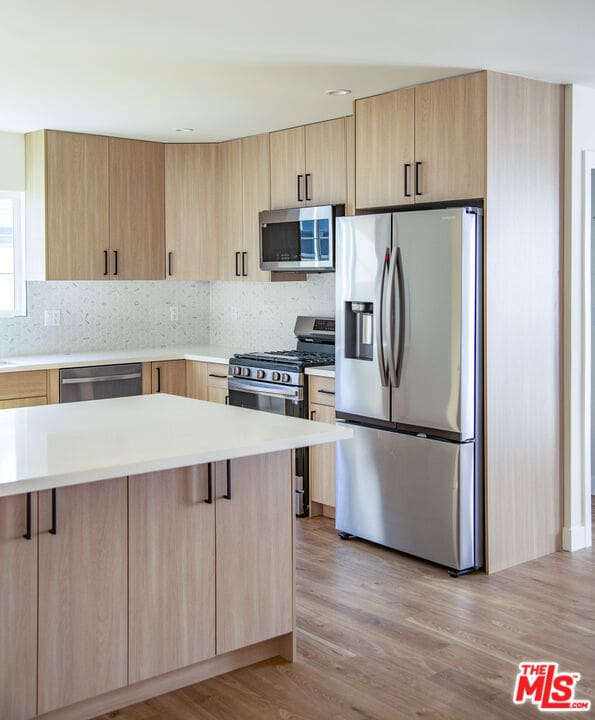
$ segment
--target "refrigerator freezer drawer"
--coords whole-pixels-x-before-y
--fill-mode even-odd
[[[474,528],[474,442],[460,444],[429,439],[372,428],[353,426],[354,440],[338,442],[336,452],[337,491],[336,526],[338,530],[459,570],[471,568],[475,565]]]

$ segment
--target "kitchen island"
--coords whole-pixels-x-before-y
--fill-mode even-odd
[[[161,394],[1,411],[0,419],[0,717],[6,720],[89,718],[251,663],[277,656],[294,659],[294,578],[293,449],[349,438],[350,431],[336,426]]]

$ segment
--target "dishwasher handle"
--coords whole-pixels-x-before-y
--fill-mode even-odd
[[[137,379],[142,377],[141,373],[127,373],[127,374],[103,376],[96,376],[81,378],[63,378],[59,381],[62,385],[71,384],[77,384],[101,382],[107,382],[120,380]]]

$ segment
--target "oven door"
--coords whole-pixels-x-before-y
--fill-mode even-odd
[[[228,377],[229,405],[301,418],[307,418],[307,411],[303,387],[291,386],[280,386],[251,380]],[[309,508],[308,449],[299,447],[295,452],[296,463],[294,484],[295,498],[295,512],[298,517],[302,517],[308,514]]]
[[[317,272],[334,271],[334,220],[337,210],[331,205],[323,206],[299,208],[261,212],[259,216],[260,224],[260,266],[262,270],[295,272],[300,271]]]

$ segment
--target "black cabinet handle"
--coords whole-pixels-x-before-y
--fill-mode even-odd
[[[235,274],[236,278],[241,276],[240,267],[239,269],[240,257],[241,253],[239,251],[235,253]]]
[[[248,274],[247,269],[247,251],[243,251],[245,252],[242,252],[242,276],[246,278]]]
[[[173,272],[172,267],[172,260],[173,252],[169,250],[168,255],[168,275],[172,277]]]
[[[303,178],[303,174],[298,174],[297,177],[297,200],[298,202],[302,202],[303,200],[301,192],[301,182]]]
[[[161,392],[161,368],[157,366],[156,370],[157,378],[157,385],[156,392],[159,393]]]
[[[224,404],[228,405],[230,404],[229,401],[229,395],[226,395],[225,398]]]
[[[30,540],[32,539],[32,505],[31,494],[29,491],[26,495],[26,532],[23,536],[25,539]]]
[[[335,391],[332,391],[324,389],[318,389],[317,392],[321,394],[334,395],[335,395]]]
[[[310,420],[315,420],[316,412],[316,410],[312,410],[310,413]]]
[[[310,185],[311,175],[312,174],[308,173],[305,176],[305,183],[306,201],[311,201],[312,199],[310,193]]]
[[[114,250],[114,276],[118,275],[118,251],[116,250]]]
[[[411,194],[408,187],[409,173],[411,167],[411,163],[405,163],[404,166],[404,196],[407,197],[411,197]]]
[[[209,377],[224,379],[227,379],[228,375],[222,374],[213,373],[209,373],[208,376]]]
[[[208,463],[207,468],[208,475],[207,482],[208,485],[207,490],[207,497],[204,502],[208,504],[212,504],[213,500],[213,488],[212,467],[212,463]]]
[[[415,192],[416,196],[422,195],[421,189],[420,170],[422,163],[421,161],[415,161]]]
[[[48,533],[55,535],[57,534],[57,493],[54,487],[51,492],[51,526]]]
[[[228,459],[226,462],[227,489],[227,493],[224,496],[224,498],[230,500],[232,499],[231,490],[231,461]]]
[[[104,250],[104,271],[103,275],[106,276],[109,274],[109,254],[108,250]]]

